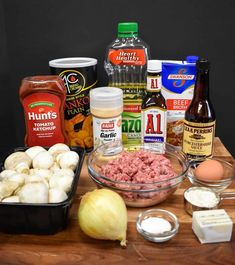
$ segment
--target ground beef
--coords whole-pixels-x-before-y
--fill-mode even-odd
[[[170,160],[163,155],[156,154],[146,150],[138,150],[140,151],[124,152],[117,158],[100,167],[99,173],[109,179],[118,182],[112,182],[102,179],[101,182],[106,185],[115,187],[115,189],[123,198],[128,206],[139,207],[144,207],[153,205],[163,201],[171,194],[175,191],[180,182],[180,179],[174,178],[176,175]]]
[[[168,180],[172,178],[176,175],[171,164],[170,160],[163,155],[156,154],[145,150],[137,150],[139,151],[129,152],[125,151],[117,158],[109,162],[101,167],[100,172],[102,175],[112,180],[122,182],[126,182],[134,184],[144,184],[156,182],[161,181]],[[146,188],[149,189],[150,187]]]

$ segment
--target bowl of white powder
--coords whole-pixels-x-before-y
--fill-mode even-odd
[[[194,211],[206,210],[217,209],[220,202],[220,198],[219,194],[213,191],[212,189],[204,187],[189,187],[191,188],[186,189],[184,193],[184,205],[186,212],[190,214],[191,216]]]

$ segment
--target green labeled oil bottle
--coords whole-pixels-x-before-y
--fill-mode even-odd
[[[183,140],[183,151],[188,157],[192,159],[197,158],[210,157],[212,156],[215,131],[216,117],[214,109],[210,100],[209,93],[209,78],[210,62],[206,59],[199,59],[196,64],[197,74],[193,98],[190,104],[185,113],[184,127]]]

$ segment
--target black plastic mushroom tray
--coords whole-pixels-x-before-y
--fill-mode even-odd
[[[66,228],[69,222],[69,212],[75,196],[80,175],[85,155],[85,150],[79,147],[70,147],[71,150],[77,152],[79,156],[79,163],[75,171],[75,177],[74,177],[71,189],[68,194],[68,198],[64,201],[59,203],[48,203],[44,204],[28,203],[18,203],[0,202],[0,232],[15,234],[54,234]],[[8,153],[5,158],[10,154],[17,151],[25,151],[28,147],[18,147],[6,153]],[[1,170],[5,169],[3,167],[5,159],[1,163]]]

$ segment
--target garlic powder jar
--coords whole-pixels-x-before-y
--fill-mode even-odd
[[[113,87],[98,87],[90,91],[90,107],[93,119],[93,129],[94,149],[101,145],[108,142],[115,140],[122,140],[122,132],[121,128],[122,120],[121,115],[123,111],[123,93],[121,89]]]

